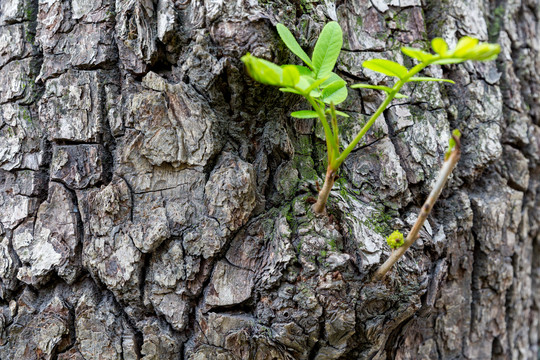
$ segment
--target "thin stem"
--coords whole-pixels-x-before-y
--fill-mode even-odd
[[[335,169],[339,168],[339,167],[358,143],[363,137],[371,127],[376,120],[382,113],[393,99],[395,95],[394,93],[390,93],[387,97],[383,103],[379,107],[375,113],[373,114],[369,120],[363,127],[353,140],[345,149],[336,160],[335,165]]]
[[[335,144],[336,154],[339,155],[339,128],[337,122],[337,116],[335,111],[335,107],[333,102],[331,102],[330,107],[331,120],[332,128],[335,139]]]
[[[438,198],[448,178],[459,160],[460,154],[460,141],[456,136],[452,136],[456,143],[455,147],[448,158],[444,163],[442,167],[436,182],[431,192],[423,206],[416,222],[405,240],[403,245],[391,253],[389,257],[377,271],[374,276],[373,280],[381,280],[391,268],[414,242],[419,236],[419,232]]]
[[[332,120],[332,127],[335,129],[333,134],[326,120],[326,116],[323,110],[319,107],[314,99],[309,96],[306,96],[313,107],[319,116],[324,128],[327,146],[328,156],[328,165],[325,180],[323,186],[318,195],[317,201],[313,206],[313,210],[316,214],[320,214],[324,213],[328,197],[334,184],[336,172],[333,168],[333,164],[339,153],[337,122],[335,119],[335,111],[331,114]]]
[[[388,94],[386,98],[369,120],[363,127],[353,140],[341,154],[339,152],[339,136],[336,116],[333,104],[331,104],[331,123],[333,130],[331,130],[324,112],[313,98],[307,94],[305,96],[317,113],[324,128],[328,153],[328,165],[325,180],[323,187],[319,193],[317,201],[312,208],[315,213],[320,214],[324,212],[327,200],[334,183],[337,171],[340,166],[350,153],[371,127],[376,120],[383,112],[394,98],[404,84],[413,76],[431,63],[427,62],[418,64],[409,71],[406,76],[399,80]]]
[[[406,76],[399,80],[393,87],[391,92],[387,94],[386,98],[369,120],[360,131],[353,140],[347,147],[340,155],[336,160],[334,169],[338,170],[337,169],[343,162],[358,143],[364,136],[374,123],[377,119],[384,111],[400,90],[405,83],[412,77],[429,65],[439,57],[433,59],[429,62],[423,62],[418,64],[409,71]]]
[[[319,107],[314,99],[311,96],[307,95],[305,96],[317,113],[322,124],[325,134],[326,141],[328,152],[328,164],[332,163],[335,158],[335,151],[338,151],[338,149],[334,149],[334,137],[327,121],[323,110]]]

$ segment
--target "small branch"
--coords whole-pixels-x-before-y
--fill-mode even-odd
[[[312,206],[313,211],[317,214],[323,214],[325,210],[326,203],[329,196],[331,190],[334,184],[336,176],[336,171],[332,169],[329,164],[327,169],[326,176],[323,186],[318,195],[317,202]]]
[[[458,162],[460,155],[460,142],[459,137],[452,135],[456,145],[444,163],[442,167],[436,182],[431,192],[423,206],[416,222],[405,240],[403,245],[391,253],[390,257],[385,262],[377,271],[372,280],[381,280],[391,268],[414,242],[419,236],[419,232],[443,189],[448,178]]]

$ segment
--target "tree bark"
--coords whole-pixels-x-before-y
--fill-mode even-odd
[[[147,359],[534,359],[538,358],[540,249],[540,4],[533,0],[499,1],[464,0],[240,1],[165,0],[1,0],[0,5],[0,359]],[[453,79],[457,85],[420,83],[403,90],[410,97],[394,101],[342,167],[330,195],[325,216],[314,216],[309,201],[325,173],[325,148],[320,125],[309,119],[291,119],[289,112],[310,107],[297,97],[251,81],[239,60],[247,52],[281,64],[297,61],[280,42],[274,24],[285,23],[309,54],[323,25],[330,20],[337,20],[344,30],[344,48],[335,70],[351,84],[358,81],[389,85],[390,80],[360,67],[366,58],[390,58],[410,67],[414,63],[400,54],[400,45],[429,47],[429,39],[440,35],[451,44],[465,34],[502,45],[497,62],[429,67],[425,74]],[[462,133],[462,158],[416,241],[380,283],[369,280],[390,253],[384,238],[396,229],[408,234],[441,166],[450,131],[458,127]],[[351,116],[340,124],[342,144],[348,144],[383,98],[374,91],[353,91],[340,109]]]

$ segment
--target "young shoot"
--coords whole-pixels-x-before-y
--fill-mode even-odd
[[[324,213],[327,200],[336,178],[337,171],[347,157],[369,130],[376,120],[390,104],[394,98],[407,97],[399,92],[404,85],[409,82],[438,81],[452,83],[452,80],[415,76],[429,65],[458,64],[467,60],[484,61],[495,59],[500,51],[500,45],[481,43],[476,39],[465,36],[459,40],[455,49],[449,50],[446,42],[441,38],[434,38],[431,43],[434,54],[410,47],[402,47],[401,51],[406,55],[417,60],[418,64],[409,69],[393,61],[382,59],[372,59],[362,62],[364,68],[395,78],[394,86],[386,86],[363,84],[352,85],[351,88],[380,90],[386,93],[386,98],[351,142],[344,148],[340,147],[337,117],[348,115],[335,109],[335,105],[342,103],[348,96],[346,82],[333,71],[343,43],[342,29],[337,22],[330,22],[323,29],[317,41],[311,59],[300,46],[290,31],[282,24],[277,25],[278,34],[287,47],[304,62],[306,66],[294,65],[285,65],[279,66],[271,62],[246,54],[242,59],[251,77],[261,83],[280,87],[281,91],[302,95],[310,104],[313,109],[294,112],[290,115],[297,118],[318,118],[323,126],[327,147],[328,163],[325,181],[318,195],[317,201],[313,206],[314,213]]]
[[[394,264],[416,240],[419,236],[419,232],[432,209],[447,181],[458,161],[461,153],[461,147],[460,143],[461,133],[457,129],[452,132],[452,136],[449,141],[449,146],[445,156],[445,160],[433,188],[421,209],[418,217],[413,227],[404,241],[403,236],[398,230],[388,237],[387,241],[392,250],[390,257],[384,262],[376,272],[373,279],[376,280],[381,280]]]

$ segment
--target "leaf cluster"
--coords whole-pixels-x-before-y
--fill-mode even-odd
[[[468,60],[481,61],[485,61],[494,60],[500,52],[500,46],[497,44],[481,43],[477,39],[466,36],[459,40],[455,49],[449,52],[448,45],[444,39],[440,38],[434,38],[431,43],[434,54],[412,47],[402,47],[401,50],[404,54],[421,62],[410,70],[398,63],[390,60],[382,59],[371,59],[363,62],[362,66],[373,71],[381,73],[388,76],[395,77],[403,83],[401,85],[407,82],[436,81],[454,83],[452,80],[447,79],[424,77],[415,77],[414,75],[424,68],[430,65],[434,65],[457,64]],[[355,84],[350,88],[365,88],[385,91],[388,95],[393,92],[394,88],[364,84]],[[406,96],[394,91],[394,98],[401,98]]]
[[[337,22],[330,22],[323,29],[317,41],[311,59],[300,46],[290,31],[283,24],[277,24],[277,31],[285,45],[304,62],[306,66],[296,65],[287,65],[279,66],[263,59],[255,57],[248,53],[240,59],[245,63],[249,73],[255,80],[264,84],[279,86],[281,91],[293,93],[315,99],[323,107],[332,103],[336,105],[344,101],[348,95],[345,81],[333,71],[343,43],[342,30]],[[318,118],[317,111],[300,111],[290,114],[294,117],[301,118]],[[338,111],[337,115],[348,116]]]
[[[500,51],[500,46],[496,44],[481,43],[476,39],[466,36],[460,39],[454,49],[450,50],[447,43],[441,38],[432,39],[431,46],[434,53],[411,47],[402,47],[400,51],[419,62],[411,70],[396,62],[385,59],[372,59],[362,62],[364,68],[395,78],[396,81],[392,87],[383,85],[355,84],[351,88],[380,90],[387,94],[386,98],[369,120],[342,153],[339,144],[339,130],[336,117],[348,115],[335,109],[335,105],[339,104],[347,98],[348,93],[345,81],[333,71],[343,43],[342,29],[337,22],[329,22],[323,29],[317,41],[311,59],[300,46],[290,31],[282,24],[277,25],[278,34],[287,47],[304,62],[305,66],[295,65],[287,65],[279,66],[271,62],[255,57],[248,53],[242,59],[251,77],[261,83],[280,87],[280,91],[293,93],[304,96],[310,103],[313,109],[293,112],[291,116],[298,118],[319,118],[323,126],[327,144],[329,170],[336,171],[350,153],[394,98],[402,98],[407,96],[399,92],[405,83],[431,81],[454,83],[453,80],[429,77],[415,76],[429,65],[457,64],[469,60],[486,61],[495,59]],[[329,122],[327,116],[331,117]]]

